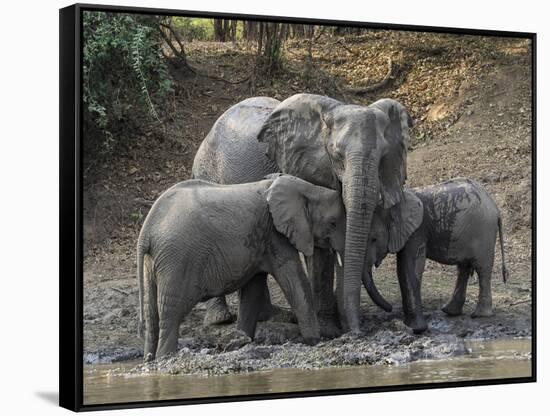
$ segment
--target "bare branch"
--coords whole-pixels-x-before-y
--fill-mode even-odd
[[[325,31],[326,30],[326,26],[322,26],[317,35],[314,36],[313,41],[314,42],[316,42],[322,35]]]
[[[139,203],[137,204],[143,205],[149,207],[151,207],[154,203],[155,201],[144,199],[146,198],[134,198],[134,202]]]
[[[374,84],[368,86],[362,87],[355,87],[347,88],[346,91],[355,94],[362,94],[371,93],[386,87],[395,77],[397,73],[398,66],[393,63],[392,59],[388,56],[388,70],[384,78],[380,81]]]
[[[177,57],[183,65],[185,67],[191,71],[191,72],[195,72],[193,68],[191,68],[187,62],[186,56],[182,50],[178,50],[173,44],[171,40],[168,36],[163,30],[159,28],[159,31],[163,39],[172,51],[175,57]],[[167,26],[161,23],[161,26],[165,27]]]
[[[110,287],[110,289],[121,294],[126,295],[124,296],[128,296],[131,295],[127,292],[121,289],[119,289],[115,287]]]
[[[343,47],[345,50],[354,55],[359,56],[359,53],[353,50],[346,45],[344,40],[345,39],[341,38],[332,43],[333,44],[337,44]]]

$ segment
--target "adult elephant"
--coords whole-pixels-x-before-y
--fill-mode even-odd
[[[314,184],[341,191],[347,215],[344,270],[337,292],[341,322],[347,331],[360,332],[360,293],[366,250],[374,209],[380,201],[385,208],[393,208],[404,198],[402,189],[406,178],[406,160],[408,129],[412,124],[409,114],[398,101],[383,98],[369,106],[349,105],[328,97],[310,94],[297,94],[273,106],[273,99],[254,98],[235,105],[219,119],[199,149],[193,169],[194,177],[201,177],[211,171],[223,171],[241,177],[246,176],[246,172],[258,172],[250,165],[261,166],[271,163],[270,168],[299,177]],[[331,303],[327,297],[333,293],[327,288],[332,287],[334,258],[330,252],[315,252],[314,257],[313,277],[321,281],[317,284],[324,299],[319,300],[320,308],[328,308]],[[392,209],[397,239],[404,224],[397,209]],[[369,293],[375,302],[382,305],[386,304],[371,282]],[[263,153],[256,160],[245,155]],[[250,109],[250,105],[259,105],[258,111]]]
[[[262,180],[268,174],[280,172],[274,161],[268,158],[266,154],[266,146],[259,143],[257,138],[263,124],[281,101],[267,97],[254,97],[242,101],[231,107],[220,116],[201,144],[195,156],[192,172],[193,178],[206,180],[222,184],[235,184],[251,182]],[[232,318],[227,306],[224,295],[210,299],[206,303],[206,314],[204,320],[205,325],[229,322]],[[273,311],[267,286],[264,291],[260,319],[265,321]]]

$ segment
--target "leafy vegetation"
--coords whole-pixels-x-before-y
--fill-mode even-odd
[[[213,19],[180,17],[172,17],[172,23],[173,27],[180,37],[182,39],[188,42],[195,40],[208,41],[214,40],[215,35],[214,30]]]
[[[98,12],[84,12],[83,82],[84,118],[87,127],[99,129],[103,134],[104,144],[109,146],[115,133],[138,116],[145,115],[159,121],[157,102],[172,92],[172,82],[162,52],[162,39],[159,33],[158,18],[154,17]]]
[[[304,31],[289,31],[289,25],[274,23],[235,21],[237,20],[152,16],[98,12],[85,12],[83,18],[83,82],[84,120],[87,131],[95,131],[99,133],[91,135],[95,142],[108,148],[115,143],[114,137],[127,127],[143,125],[143,117],[160,123],[162,119],[161,103],[165,103],[167,96],[174,93],[174,82],[167,65],[170,61],[183,72],[203,75],[187,63],[186,45],[197,40],[231,42],[235,43],[239,41],[256,42],[256,67],[253,74],[270,75],[283,67],[283,46],[290,33],[295,37]]]

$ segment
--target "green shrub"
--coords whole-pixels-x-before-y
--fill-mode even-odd
[[[97,127],[104,135],[104,143],[109,143],[116,132],[138,117],[145,116],[160,122],[158,102],[172,91],[172,81],[167,69],[162,52],[162,39],[159,32],[159,17],[108,13],[102,12],[83,12],[83,85],[84,119],[87,127]]]
[[[172,26],[173,28],[181,39],[190,42],[194,40],[208,41],[214,39],[214,30],[212,22],[212,19],[181,17],[172,17]]]

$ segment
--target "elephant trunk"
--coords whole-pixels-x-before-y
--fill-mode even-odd
[[[383,309],[384,311],[388,312],[392,312],[392,305],[383,298],[376,287],[372,275],[372,267],[366,265],[363,275],[363,284],[369,295],[376,305]]]
[[[340,291],[338,300],[343,322],[346,329],[352,332],[360,332],[360,293],[367,242],[374,211],[378,200],[378,159],[372,156],[368,158],[361,156],[356,157],[350,156],[347,160],[346,173],[342,181],[344,201],[346,208],[347,217],[343,282],[339,285]]]

